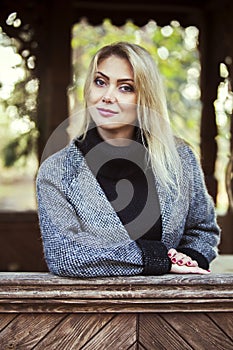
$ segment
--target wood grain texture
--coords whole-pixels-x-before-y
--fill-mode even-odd
[[[141,276],[105,278],[92,278],[88,279],[70,278],[63,278],[55,276],[49,273],[0,273],[0,298],[8,297],[13,298],[18,296],[20,292],[22,298],[53,297],[75,298],[86,297],[98,299],[99,298],[146,298],[161,297],[165,298],[176,297],[182,298],[191,297],[211,298],[216,295],[216,287],[217,289],[219,298],[225,298],[232,296],[233,274],[215,275],[178,275],[170,274],[162,276]]]
[[[17,315],[18,314],[0,314],[0,332],[14,319]]]
[[[127,350],[138,350],[138,345],[139,344],[135,343],[131,345]]]
[[[0,349],[41,350],[47,349],[54,350],[164,350],[171,348],[175,350],[183,349],[188,350],[233,350],[232,332],[233,324],[233,276],[229,275],[196,276],[181,276],[173,275],[146,277],[140,276],[130,277],[85,279],[63,278],[57,277],[47,273],[26,273],[18,274],[0,273],[0,338]]]
[[[206,314],[202,313],[195,314],[195,313],[186,314],[182,313],[176,314],[163,314],[162,316],[175,330],[179,334],[188,342],[193,349],[198,350],[217,350],[233,350],[233,343],[231,339],[226,335],[218,325],[211,321],[211,320]],[[228,314],[223,315],[223,317],[232,317]],[[222,319],[219,321],[222,322]]]
[[[122,350],[126,350],[135,343],[136,339],[136,322],[137,318],[136,315],[130,314],[123,314],[115,316],[113,320],[107,324],[104,328],[81,349],[84,350],[94,350],[92,349],[100,350],[104,349],[105,350],[111,350],[115,349]]]
[[[36,314],[21,314],[16,317],[1,331],[0,336],[0,349],[17,349],[28,350],[33,348],[37,343],[41,339],[54,327],[64,318],[64,315],[55,314],[50,314],[45,316]]]
[[[90,314],[86,315],[70,314],[61,322],[36,346],[36,350],[52,349],[63,350],[76,350],[80,349],[93,337],[114,318],[114,315],[98,314]]]
[[[61,313],[71,312],[76,313],[91,313],[95,312],[116,313],[131,313],[138,312],[136,313],[173,312],[181,312],[185,313],[190,312],[215,312],[220,311],[229,312],[233,312],[233,300],[232,299],[175,299],[142,299],[98,299],[96,300],[87,298],[83,299],[49,299],[43,298],[30,300],[24,299],[0,299],[0,313],[54,313],[52,312]]]
[[[0,273],[0,312],[67,312],[91,312],[104,310],[106,312],[167,312],[165,311],[175,312],[179,311],[188,312],[192,310],[205,312],[212,311],[224,311],[229,312],[233,311],[233,275],[229,274],[219,275],[179,275],[151,276],[143,276],[87,279],[61,278],[48,273]],[[46,298],[47,302],[43,303]]]
[[[54,285],[60,285],[64,286],[69,285],[76,285],[83,286],[88,285],[93,287],[98,285],[103,287],[105,285],[106,291],[110,286],[110,291],[112,286],[121,286],[124,290],[123,286],[127,285],[129,291],[133,290],[134,286],[140,286],[144,287],[148,282],[149,288],[151,285],[156,286],[173,286],[177,287],[185,285],[190,286],[198,286],[203,285],[204,287],[208,281],[209,286],[219,284],[220,281],[225,286],[230,285],[233,280],[233,275],[229,273],[223,274],[211,274],[207,275],[189,274],[183,275],[177,274],[168,274],[161,276],[127,276],[111,277],[85,278],[75,278],[61,277],[45,272],[0,272],[1,285],[41,285],[45,286]],[[108,281],[108,285],[106,285],[106,281]]]
[[[141,314],[139,320],[139,330],[140,328],[139,336],[139,340],[146,348],[151,350],[164,349],[164,350],[169,349],[179,350],[181,349],[192,350],[188,343],[173,329],[173,327],[157,314],[151,314],[147,315],[145,314]]]
[[[143,345],[138,342],[135,343],[126,350],[148,350],[150,349],[146,349]]]
[[[141,344],[139,343],[141,342],[137,343],[137,347],[136,350],[149,350],[151,349],[147,349]]]
[[[218,327],[220,327],[223,332],[226,333],[229,338],[233,341],[233,313],[228,313],[226,314],[222,312],[218,312],[220,313],[208,313],[208,315],[216,325],[217,323]]]

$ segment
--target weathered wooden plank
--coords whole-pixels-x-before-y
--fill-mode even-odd
[[[233,342],[233,313],[229,313],[225,314],[225,313],[220,312],[218,313],[208,313],[208,315],[228,336]]]
[[[129,347],[127,350],[149,350],[151,349],[147,349],[138,342],[136,342],[136,343]]]
[[[17,317],[18,314],[0,314],[0,332],[16,317]]]
[[[188,343],[162,318],[157,314],[142,314],[139,318],[139,339],[140,343],[148,349],[152,350],[165,349],[181,350],[180,349],[192,350]]]
[[[173,298],[194,298],[215,298],[217,293],[218,298],[232,298],[233,294],[233,274],[215,275],[180,275],[150,276],[119,277],[111,278],[82,279],[68,278],[61,278],[51,274],[41,273],[36,274],[20,273],[0,273],[0,298],[13,299],[18,297],[27,299],[40,298],[62,298],[77,299],[82,298],[93,299],[108,299],[123,299],[127,298],[131,299],[140,298]]]
[[[0,299],[0,313],[55,313],[53,312],[60,313],[94,313],[102,312],[109,313],[125,313],[144,312],[148,313],[161,312],[211,312],[233,312],[233,299],[175,299],[155,299],[106,299],[98,300],[90,299],[45,299],[47,298],[27,300],[18,298],[20,299]]]
[[[138,345],[139,344],[135,343],[131,345],[127,350],[138,350]]]
[[[203,285],[197,286],[168,286],[154,287],[151,285],[146,285],[133,288],[129,285],[127,290],[127,286],[111,286],[108,291],[106,287],[107,283],[107,279],[105,282],[106,286],[89,286],[85,285],[81,286],[64,286],[60,285],[56,286],[18,286],[12,287],[0,286],[0,298],[11,299],[20,297],[25,299],[49,298],[67,298],[80,299],[78,298],[112,299],[119,298],[117,299],[151,298],[209,298],[216,297],[217,293],[219,298],[228,298],[233,296],[233,284],[230,286],[216,285],[210,290],[208,285],[204,286]],[[218,293],[215,292],[217,288]]]
[[[213,322],[211,320],[208,316],[203,313],[199,313],[197,314],[193,313],[183,314],[185,313],[169,314],[167,313],[162,315],[162,318],[166,320],[175,330],[179,334],[188,342],[193,349],[198,350],[217,350],[233,350],[233,343],[231,339]],[[224,314],[224,317],[228,317],[228,314]]]
[[[149,348],[147,349],[141,344],[139,343],[141,342],[137,343],[137,347],[136,350],[151,350]]]
[[[114,314],[90,314],[86,315],[70,314],[56,327],[35,347],[35,350],[53,349],[60,350],[76,350],[80,349],[88,342],[90,338],[95,337],[96,333],[106,325],[110,321],[114,318]]]
[[[122,314],[114,317],[112,321],[108,323],[105,327],[101,329],[99,333],[92,338],[81,350],[111,350],[115,349],[120,350],[126,350],[135,343],[136,339],[136,328],[137,316],[130,314]]]
[[[87,279],[62,278],[46,273],[0,273],[0,312],[5,313],[99,313],[135,313],[143,312],[147,313],[160,312],[185,312],[233,312],[233,275],[191,276],[177,275],[153,276],[144,276],[105,278]]]
[[[28,350],[32,349],[34,345],[56,326],[64,317],[64,315],[54,314],[45,315],[25,314],[20,314],[9,323],[3,330],[0,334],[0,349],[7,349]]]
[[[38,272],[0,272],[0,277],[1,285],[27,285],[93,285],[91,286],[97,285],[106,286],[106,281],[108,281],[108,286],[123,285],[127,284],[128,286],[139,285],[145,285],[145,283],[156,285],[185,285],[183,284],[192,285],[206,285],[207,281],[211,285],[219,284],[220,283],[224,285],[230,285],[233,280],[233,275],[229,273],[223,274],[211,274],[207,275],[189,274],[168,274],[161,276],[127,276],[111,277],[85,278],[70,278],[57,276],[50,273]]]

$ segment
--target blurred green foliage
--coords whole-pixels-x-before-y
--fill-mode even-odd
[[[26,68],[22,59],[19,65],[24,69],[25,74],[22,78],[15,82],[12,90],[8,97],[0,98],[0,102],[1,106],[0,111],[0,123],[1,131],[0,136],[2,141],[0,146],[2,165],[7,168],[15,166],[21,167],[26,165],[29,157],[34,153],[36,153],[36,149],[38,133],[36,125],[37,94],[38,88],[38,82]]]
[[[197,45],[198,45],[198,32],[196,28],[192,27],[184,29],[175,21],[164,27],[159,27],[153,20],[143,27],[139,27],[129,21],[122,27],[115,27],[108,18],[102,24],[96,27],[89,25],[85,19],[74,25],[72,41],[73,63],[73,82],[72,89],[75,93],[76,103],[82,103],[82,91],[87,67],[93,54],[102,46],[117,41],[127,41],[136,43],[146,48],[151,54],[158,65],[164,80],[167,93],[168,106],[172,123],[175,133],[184,138],[198,149],[199,142],[200,100],[199,81],[200,69]],[[10,95],[6,98],[0,98],[1,110],[0,108],[1,119],[0,123],[2,128],[1,136],[2,140],[1,146],[2,162],[5,167],[9,167],[26,164],[27,160],[31,153],[35,152],[38,134],[36,126],[36,117],[38,82],[33,76],[32,72],[26,65],[26,61],[21,57],[17,65],[25,72],[15,83]],[[6,45],[13,47],[15,43],[9,40],[2,36]]]

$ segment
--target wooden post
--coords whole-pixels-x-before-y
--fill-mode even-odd
[[[40,20],[37,21],[37,35],[39,47],[38,48],[38,75],[40,79],[40,85],[38,101],[39,101],[38,110],[38,127],[40,132],[39,145],[39,159],[44,151],[45,145],[52,133],[68,116],[68,107],[67,90],[70,83],[71,73],[71,19],[70,15],[71,11],[71,7],[70,0],[64,1],[60,1],[50,0],[40,13]],[[65,146],[67,142],[66,130],[63,128],[55,141],[59,144],[54,144],[54,151]]]
[[[214,103],[217,98],[217,94],[218,86],[221,80],[219,72],[219,65],[224,59],[224,55],[222,35],[222,26],[220,25],[219,16],[220,15],[210,9],[205,14],[204,21],[200,35],[201,69],[201,96],[202,106],[201,131],[201,157],[202,165],[208,190],[215,202],[217,195],[217,182],[214,175],[215,169],[215,165],[217,154],[217,148],[216,137],[218,133],[217,129],[214,105]]]

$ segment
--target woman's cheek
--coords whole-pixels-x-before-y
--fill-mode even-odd
[[[94,104],[98,102],[102,99],[103,95],[104,94],[100,93],[100,91],[95,92],[93,91],[89,94],[88,99],[88,104],[89,106]]]

